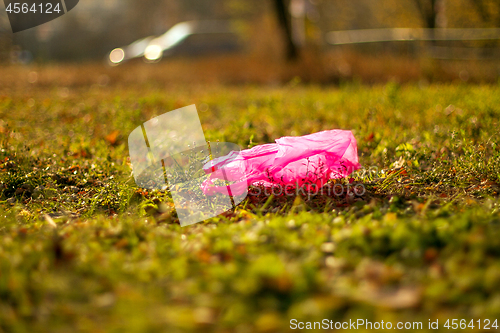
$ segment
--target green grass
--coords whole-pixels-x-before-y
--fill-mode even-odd
[[[371,87],[351,84],[339,87],[302,86],[295,81],[280,88],[244,86],[87,86],[64,87],[57,85],[0,88],[0,332],[187,332],[287,332],[292,318],[302,321],[365,319],[373,321],[422,321],[425,329],[429,320],[439,319],[441,330],[447,319],[497,319],[500,312],[500,264],[499,147],[500,87],[458,84],[423,86],[390,84]],[[302,135],[333,128],[351,129],[357,138],[360,161],[366,169],[354,175],[354,182],[364,184],[367,193],[353,197],[249,197],[234,211],[189,227],[180,228],[168,194],[137,189],[131,177],[126,140],[131,130],[150,118],[189,104],[197,104],[207,140],[234,142],[244,148],[268,142],[285,135]]]

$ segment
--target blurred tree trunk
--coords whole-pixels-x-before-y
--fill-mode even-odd
[[[289,4],[288,0],[274,0],[275,8],[279,24],[281,28],[284,38],[286,44],[287,60],[291,61],[298,59],[298,52],[297,47],[294,42],[292,36],[291,17],[289,9]]]
[[[420,12],[422,18],[427,28],[433,29],[436,28],[436,20],[437,16],[436,5],[437,0],[415,0],[416,5]]]

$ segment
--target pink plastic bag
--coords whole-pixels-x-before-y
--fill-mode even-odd
[[[232,152],[227,155],[208,162],[203,168],[205,172],[212,174],[202,183],[202,190],[207,195],[227,192],[226,186],[218,186],[214,185],[214,180],[227,180],[235,183],[231,187],[233,195],[239,195],[251,185],[262,185],[268,187],[276,186],[311,189],[322,187],[331,179],[344,178],[359,168],[357,149],[357,143],[351,131],[337,130],[329,130],[300,137],[282,137],[273,144],[266,144],[258,146],[239,152]]]

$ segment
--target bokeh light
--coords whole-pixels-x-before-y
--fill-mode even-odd
[[[113,50],[110,52],[109,60],[110,58],[111,63],[115,64],[119,64],[121,62],[125,59],[125,54],[124,50],[120,48],[117,48]]]
[[[145,51],[145,58],[150,61],[155,61],[161,58],[163,54],[163,51],[161,46],[154,44],[152,44],[147,47]]]

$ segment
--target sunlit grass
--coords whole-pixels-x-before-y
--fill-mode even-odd
[[[0,101],[0,329],[7,332],[60,331],[196,331],[261,332],[286,331],[292,318],[302,321],[358,319],[425,322],[429,319],[495,319],[500,310],[500,248],[498,119],[500,115],[500,87],[458,84],[425,86],[389,84],[370,87],[351,84],[336,87],[306,86],[294,81],[282,87],[226,86],[63,86],[55,83],[33,89],[1,88]],[[353,182],[363,184],[367,190],[363,197],[279,197],[251,196],[234,211],[192,226],[180,228],[169,194],[137,189],[131,177],[126,140],[132,130],[150,118],[189,104],[197,105],[207,140],[237,143],[243,148],[272,141],[282,136],[307,134],[333,128],[351,129],[357,140],[361,164],[371,172],[355,174]]]

